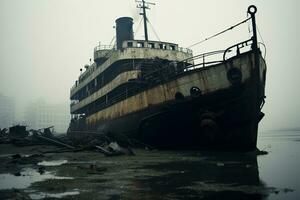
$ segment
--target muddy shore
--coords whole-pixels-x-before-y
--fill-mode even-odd
[[[41,153],[57,150],[55,146],[42,145],[23,147],[16,147],[10,144],[0,144],[0,199],[55,199],[59,198],[70,199],[221,199],[265,199],[270,193],[283,192],[275,188],[267,187],[259,178],[257,156],[250,153],[231,153],[186,151],[182,152],[166,151],[148,151],[141,149],[134,149],[135,156],[124,155],[113,157],[107,157],[100,153],[90,151],[55,153]]]

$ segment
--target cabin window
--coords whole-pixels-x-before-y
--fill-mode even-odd
[[[154,43],[149,43],[148,46],[150,48],[155,48]]]
[[[165,44],[159,44],[160,49],[167,49],[167,45]]]
[[[143,48],[144,47],[144,43],[142,42],[138,42],[137,45],[138,48]]]
[[[133,43],[132,42],[128,42],[127,45],[127,47],[133,47]]]
[[[170,45],[170,49],[174,51],[175,50],[175,46],[174,45]]]

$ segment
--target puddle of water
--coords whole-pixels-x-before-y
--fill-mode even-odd
[[[79,189],[75,189],[74,191],[70,191],[61,193],[46,193],[40,192],[42,193],[31,194],[29,195],[31,199],[35,199],[52,198],[63,198],[67,196],[74,195],[78,195],[81,193],[77,190]]]
[[[1,153],[0,158],[6,157],[10,157],[10,159],[13,155],[17,155],[15,154],[2,154]],[[33,154],[18,154],[22,157],[29,157],[35,155]]]
[[[67,160],[56,160],[52,161],[43,161],[38,163],[38,165],[43,166],[59,166],[68,162]]]
[[[29,187],[32,183],[46,180],[47,179],[74,179],[71,177],[59,177],[54,175],[49,172],[45,172],[44,174],[41,174],[35,170],[30,168],[27,168],[22,171],[20,176],[16,176],[11,174],[0,174],[0,188],[1,190],[6,189],[13,189],[11,188],[19,189],[23,189]]]
[[[10,157],[15,154],[2,154],[1,153],[0,158],[9,157]]]
[[[95,164],[98,162],[94,161],[68,161],[69,164]]]

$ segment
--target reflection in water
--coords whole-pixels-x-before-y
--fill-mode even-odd
[[[48,172],[47,172],[43,174],[39,173],[38,171],[31,168],[26,168],[21,172],[19,176],[16,176],[12,174],[0,174],[0,190],[7,189],[17,188],[20,189],[29,187],[32,183],[41,181],[49,179],[73,179],[69,177],[62,177],[56,176]]]
[[[32,194],[31,193],[30,198],[34,200],[36,199],[53,198],[64,198],[68,196],[72,196],[80,194],[81,193],[77,190],[72,191],[59,193],[42,193],[44,192]]]
[[[257,157],[252,155],[239,154],[235,153],[208,153],[200,155],[205,157],[205,159],[191,161],[177,161],[141,166],[141,169],[146,170],[144,169],[154,170],[160,172],[169,172],[159,176],[155,176],[137,177],[133,182],[134,189],[131,191],[135,194],[128,194],[128,199],[136,196],[138,198],[143,197],[143,199],[200,199],[263,199],[268,196],[269,189],[260,181],[257,162]]]
[[[38,163],[38,165],[45,166],[58,166],[64,164],[65,164],[69,161],[65,160],[55,160],[51,161],[43,161]]]

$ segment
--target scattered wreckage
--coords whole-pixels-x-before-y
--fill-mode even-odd
[[[118,135],[110,132],[105,134],[95,134],[87,138],[73,138],[68,135],[54,135],[54,126],[52,126],[35,130],[35,129],[26,130],[26,126],[21,125],[17,125],[9,128],[0,129],[0,144],[8,144],[10,143],[20,147],[22,146],[45,145],[54,145],[63,148],[53,151],[41,152],[44,153],[54,153],[71,152],[69,151],[75,152],[87,150],[90,151],[96,151],[102,153],[107,156],[126,155],[135,155],[131,148],[131,146],[136,145],[142,145],[136,141],[131,141],[126,137],[122,135]],[[150,148],[145,145],[146,150]]]

